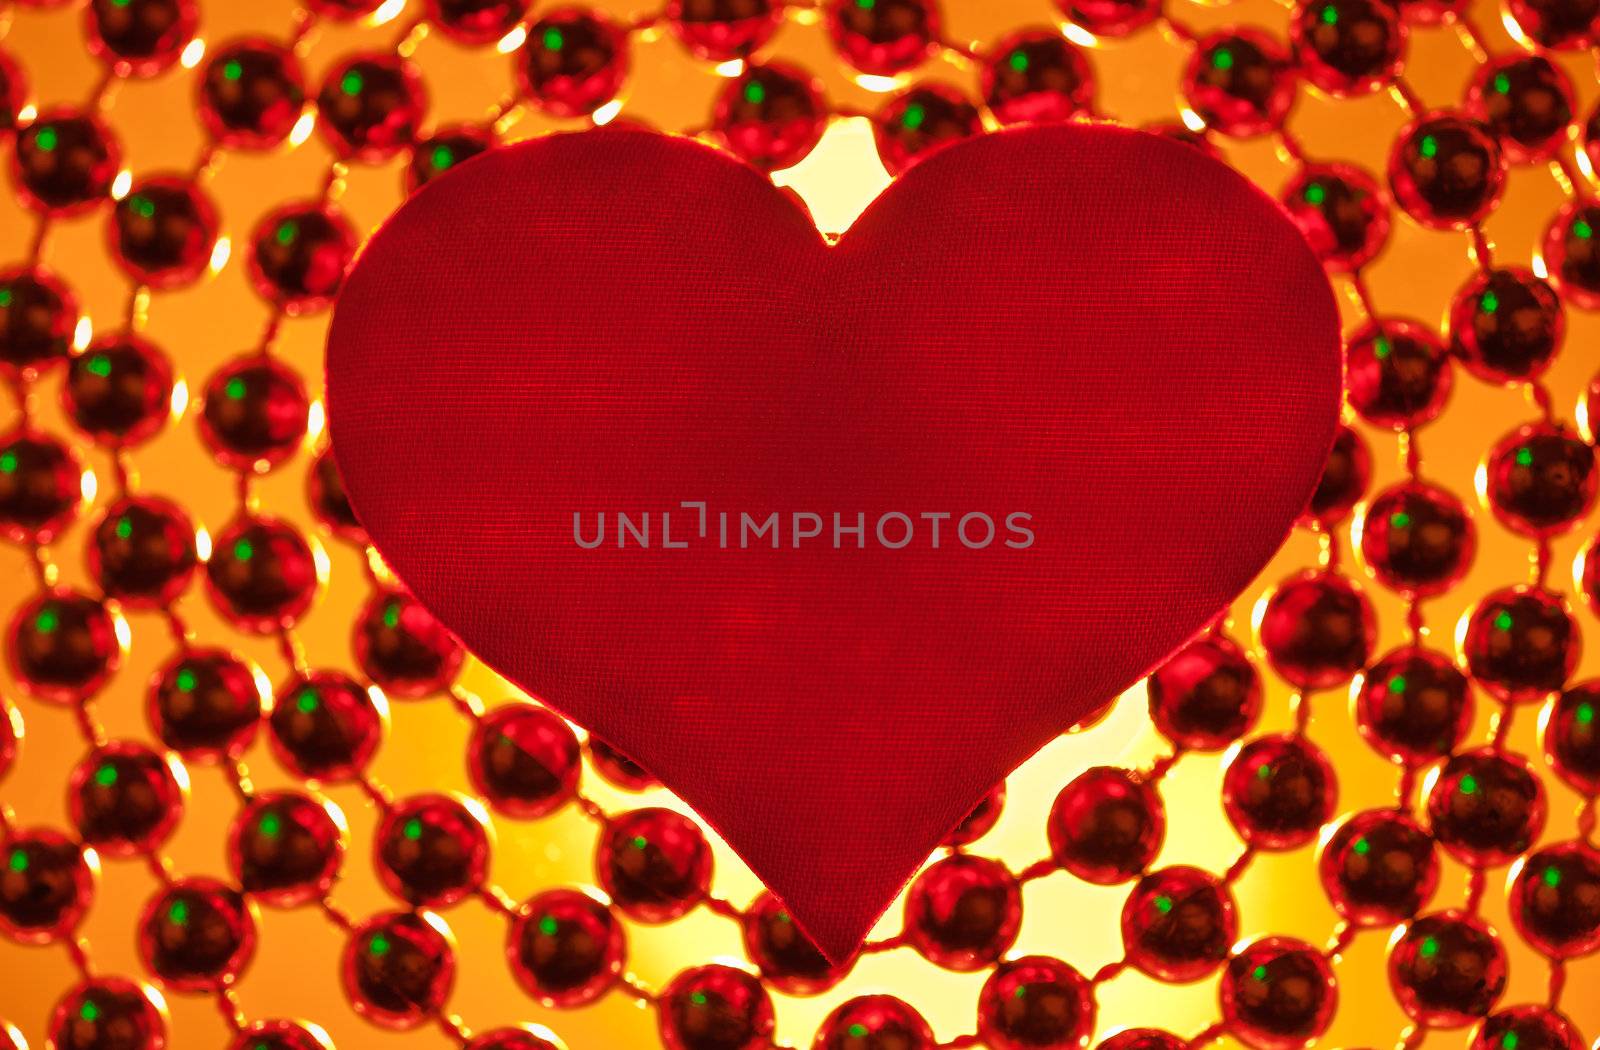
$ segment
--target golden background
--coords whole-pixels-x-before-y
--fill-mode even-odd
[[[316,197],[334,156],[316,132],[300,144],[258,154],[223,150],[207,182],[236,251],[221,270],[189,289],[152,295],[141,331],[167,350],[192,395],[218,365],[255,347],[270,312],[244,276],[242,245],[259,217],[284,201]],[[1424,476],[1457,492],[1477,509],[1479,555],[1464,582],[1424,607],[1433,646],[1450,651],[1460,614],[1488,589],[1529,579],[1530,543],[1503,530],[1472,495],[1475,466],[1494,439],[1538,414],[1523,390],[1490,388],[1459,369],[1446,413],[1420,433]],[[343,934],[316,908],[260,910],[258,953],[236,989],[247,1018],[304,1017],[325,1026],[338,1047],[428,1048],[454,1045],[437,1026],[391,1034],[355,1017],[336,979]],[[658,1047],[653,1013],[616,991],[589,1008],[560,1012],[539,1008],[511,980],[503,954],[505,919],[471,897],[443,914],[457,940],[458,977],[448,1007],[474,1032],[522,1020],[547,1024],[574,1050]],[[1044,820],[1056,792],[1088,764],[1146,765],[1169,749],[1147,724],[1140,684],[1094,729],[1055,741],[1011,777],[1004,816],[970,851],[1003,858],[1014,871],[1047,854]],[[813,1000],[777,996],[779,1041],[804,1047],[831,1007],[866,990],[892,991],[916,1005],[943,1040],[973,1032],[980,974],[946,973],[904,949],[862,959],[846,982]],[[133,174],[190,170],[203,148],[192,69],[176,66],[155,78],[114,83],[104,104]],[[1128,887],[1092,887],[1060,872],[1025,885],[1023,931],[1014,951],[1054,954],[1088,974],[1123,955],[1116,921]],[[1466,234],[1425,231],[1397,213],[1388,248],[1366,272],[1379,311],[1439,326],[1454,292],[1474,272]],[[67,828],[66,774],[85,749],[69,708],[30,700],[0,671],[0,691],[26,724],[19,760],[0,786],[16,825]],[[1189,46],[1163,26],[1090,48],[1098,114],[1136,124],[1179,117],[1178,83]],[[392,700],[390,726],[370,773],[400,796],[432,788],[470,792],[462,760],[469,724],[445,699]],[[103,69],[83,48],[82,11],[72,4],[47,10],[0,7],[1,46],[21,63],[38,107],[87,100]],[[663,29],[635,35],[621,113],[672,130],[705,128],[721,78]],[[593,825],[571,807],[534,824],[496,818],[491,881],[519,901],[547,886],[592,883]],[[1271,930],[1326,944],[1337,920],[1315,879],[1315,845],[1255,858],[1235,887],[1245,939]],[[136,491],[175,497],[214,535],[236,512],[234,480],[201,446],[194,407],[132,454]],[[1157,866],[1183,862],[1223,871],[1241,852],[1217,799],[1223,756],[1186,754],[1163,783],[1169,830]],[[839,120],[812,156],[778,179],[799,189],[824,229],[841,229],[887,181],[863,119]],[[1389,94],[1337,102],[1303,86],[1288,124],[1310,158],[1348,160],[1380,174],[1404,111]],[[435,33],[412,41],[430,91],[429,125],[486,118],[513,89],[511,56],[458,46]],[[1391,1046],[1409,1026],[1384,978],[1386,932],[1361,932],[1336,965],[1342,1003],[1325,1045]],[[43,257],[73,288],[97,332],[117,328],[129,309],[130,286],[104,249],[106,209],[52,224]],[[1096,1040],[1123,1026],[1156,1025],[1188,1037],[1217,1020],[1216,979],[1172,987],[1127,970],[1099,988]],[[627,923],[630,971],[653,990],[693,963],[744,957],[736,924],[703,909],[663,927]],[[158,885],[141,861],[106,860],[83,930],[97,972],[140,975],[133,934],[138,910]],[[1358,738],[1344,689],[1315,695],[1309,735],[1338,765],[1341,812],[1392,803],[1399,773]],[[0,938],[0,1015],[41,1046],[46,1015],[77,974],[62,946],[26,947]],[[351,667],[350,622],[370,590],[355,548],[325,536],[330,586],[297,631],[313,667]],[[216,767],[192,765],[187,814],[164,851],[176,874],[227,877],[222,839],[237,800]],[[158,613],[130,612],[132,647],[95,707],[111,738],[153,739],[144,718],[144,684],[174,646]],[[1527,265],[1565,191],[1546,166],[1513,168],[1505,201],[1485,225],[1498,265]],[[804,64],[823,78],[833,105],[872,112],[887,97],[853,81],[811,13],[795,10],[763,53]],[[1428,105],[1458,105],[1476,63],[1456,29],[1412,28],[1406,78]],[[351,825],[351,848],[332,899],[355,918],[392,908],[369,863],[374,810],[357,786],[328,789]],[[359,48],[388,48],[420,14],[420,0],[406,0],[382,23],[316,24],[300,47],[310,93],[337,58]],[[947,35],[982,44],[1021,27],[1061,22],[1050,0],[945,0]],[[204,0],[199,37],[211,45],[247,33],[287,40],[297,20],[288,0]],[[1545,380],[1566,420],[1595,369],[1600,317],[1568,306],[1566,345]],[[1511,980],[1500,1005],[1545,1001],[1549,966],[1517,938],[1505,913],[1504,869],[1493,870],[1483,911],[1511,952]],[[339,203],[362,231],[373,229],[401,200],[401,161],[351,167]],[[286,670],[275,643],[230,628],[194,583],[178,606],[202,642],[236,647],[280,681]],[[1258,24],[1285,41],[1288,7],[1266,0],[1217,5],[1171,0],[1167,14],[1196,29]],[[172,1047],[222,1047],[229,1033],[211,997],[168,993]],[[317,534],[304,497],[310,449],[253,485],[261,507]],[[1318,559],[1318,537],[1301,529],[1233,608],[1231,633],[1247,639],[1252,607],[1271,583]],[[326,312],[284,322],[274,352],[319,390]],[[1215,138],[1229,160],[1274,194],[1295,168],[1270,136],[1245,142]],[[1563,1007],[1589,1037],[1600,1034],[1600,960],[1571,963]],[[6,617],[35,590],[26,547],[0,544],[0,612]],[[0,265],[27,259],[37,219],[0,192]],[[90,511],[49,548],[66,584],[89,586],[83,556]],[[1551,814],[1543,841],[1572,838],[1581,798],[1547,774]],[[715,892],[742,907],[760,886],[719,842]],[[663,791],[627,795],[585,770],[585,791],[611,812],[646,804],[680,805]],[[1366,428],[1375,459],[1372,493],[1402,477],[1396,436]],[[977,96],[972,64],[946,54],[900,80],[941,79]],[[56,436],[74,433],[59,411],[59,369],[33,391],[37,422]],[[1380,619],[1379,654],[1404,641],[1403,605],[1368,580]],[[1594,54],[1552,55],[1575,80],[1582,115],[1596,105]],[[1471,11],[1492,52],[1518,51],[1492,1]],[[1289,728],[1288,688],[1263,668],[1269,702],[1258,732]],[[263,732],[244,759],[259,788],[292,784],[267,753]],[[1551,586],[1572,592],[1568,568],[1594,524],[1557,540]],[[517,692],[471,662],[461,683],[494,706]],[[1446,857],[1433,909],[1465,900],[1466,869]],[[1520,709],[1507,743],[1542,766],[1532,709]],[[577,125],[519,111],[507,124],[508,140]],[[112,488],[110,456],[81,442],[104,504]],[[628,18],[657,13],[660,0],[593,4]],[[1493,704],[1480,692],[1471,744],[1487,741]],[[1350,326],[1364,317],[1347,281],[1335,279]],[[1467,1029],[1430,1032],[1426,1047],[1464,1045]],[[1364,581],[1343,526],[1341,564]],[[1578,678],[1600,670],[1600,646],[1590,645]],[[873,936],[898,932],[897,903]],[[1581,627],[1596,629],[1593,613],[1579,609]]]

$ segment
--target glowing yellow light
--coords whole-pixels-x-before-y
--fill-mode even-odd
[[[891,181],[877,155],[871,122],[865,118],[854,117],[834,121],[806,159],[794,167],[773,173],[775,185],[791,187],[804,199],[821,231],[830,234],[843,233]]]
[[[79,318],[74,331],[73,346],[75,350],[81,351],[89,345],[93,338],[93,323],[89,316],[84,315]]]
[[[519,24],[503,36],[495,45],[497,52],[504,54],[509,54],[520,48],[527,38],[527,26]]]
[[[602,126],[612,121],[621,111],[623,104],[620,99],[614,99],[595,110],[591,117],[592,122],[597,126]]]
[[[1195,111],[1187,107],[1182,107],[1180,111],[1180,118],[1185,127],[1198,134],[1204,132],[1207,127],[1204,118]]]
[[[747,63],[742,59],[735,59],[714,65],[714,71],[717,75],[727,78],[737,77],[743,74]]]
[[[116,176],[112,184],[111,193],[113,199],[120,201],[125,197],[131,188],[132,180],[131,170],[123,169]]]
[[[187,44],[180,55],[180,65],[186,69],[194,69],[204,56],[206,49],[206,44],[204,40],[197,38]]]
[[[1070,41],[1082,47],[1093,48],[1099,46],[1099,39],[1092,34],[1078,26],[1071,23],[1062,23],[1060,29],[1063,35]]]
[[[223,269],[231,255],[231,239],[225,236],[219,237],[214,246],[208,264],[209,271],[214,274]]]
[[[307,418],[307,430],[306,439],[307,444],[314,444],[324,430],[326,414],[323,403],[320,399],[311,401],[308,409]]]
[[[406,0],[385,0],[368,18],[368,25],[373,26],[381,26],[397,17],[405,8]]]
[[[291,130],[287,140],[293,146],[298,146],[305,142],[310,136],[314,127],[316,114],[313,109],[307,108],[301,115]]]
[[[174,382],[169,404],[174,418],[180,418],[186,410],[189,400],[189,393],[186,380],[180,378]]]
[[[904,78],[873,75],[867,74],[859,74],[853,78],[856,84],[866,90],[876,93],[886,93],[896,91],[903,86]]]
[[[204,526],[197,526],[195,537],[195,548],[198,559],[202,562],[209,561],[212,555],[213,543],[210,534]]]
[[[17,117],[17,125],[25,125],[32,122],[37,115],[38,110],[36,105],[29,103],[21,108],[18,112]]]
[[[84,470],[80,478],[80,492],[83,500],[87,503],[93,503],[97,492],[97,482],[95,474],[90,470]]]

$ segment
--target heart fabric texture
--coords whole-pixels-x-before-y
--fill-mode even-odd
[[[620,128],[549,137],[487,153],[423,189],[374,236],[348,280],[329,333],[327,388],[332,443],[355,512],[400,580],[485,663],[646,766],[724,836],[830,958],[848,957],[923,859],[993,785],[1048,740],[1138,679],[1215,616],[1270,559],[1315,486],[1333,435],[1341,392],[1338,312],[1322,269],[1287,217],[1244,179],[1191,146],[1106,125],[1011,129],[940,151],[901,177],[831,246],[792,201],[756,172],[694,141]]]

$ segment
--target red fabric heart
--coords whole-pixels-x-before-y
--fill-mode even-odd
[[[1341,376],[1337,310],[1321,268],[1290,222],[1241,176],[1189,146],[1113,127],[1071,126],[999,132],[937,153],[899,180],[831,247],[792,202],[749,168],[689,140],[620,129],[545,138],[487,154],[422,190],[371,240],[336,308],[326,362],[331,434],[353,507],[382,554],[411,591],[489,665],[643,763],[719,831],[830,957],[848,956],[922,860],[992,785],[1063,728],[1126,688],[1220,611],[1270,558],[1315,485],[1335,428]],[[740,514],[758,523],[779,514],[779,549],[764,535],[739,550]],[[957,527],[965,514],[988,514],[995,538],[972,550]],[[617,546],[617,511],[650,524],[650,544]],[[591,550],[574,541],[574,513],[588,542],[605,514],[606,542]],[[728,550],[718,542],[722,512],[732,523]],[[982,519],[969,519],[966,540],[983,539]]]

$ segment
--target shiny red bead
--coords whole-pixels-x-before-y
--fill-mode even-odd
[[[373,52],[355,55],[336,64],[328,73],[317,97],[318,127],[341,158],[366,162],[381,162],[410,146],[424,117],[427,103],[423,78],[412,62],[397,56]]]
[[[700,904],[709,892],[713,865],[711,849],[697,823],[673,810],[650,808],[629,812],[612,819],[600,835],[594,865],[601,886],[624,914],[638,922],[661,923],[672,921]]]
[[[1375,614],[1367,597],[1347,577],[1332,571],[1308,570],[1281,583],[1266,599],[1257,617],[1257,635],[1272,668],[1293,686],[1310,690],[1330,688],[1349,681],[1368,661],[1376,636]]]
[[[393,912],[377,915],[352,930],[343,951],[341,973],[345,992],[357,1014],[382,1027],[401,1030],[417,1027],[445,1004],[454,982],[456,967],[453,946],[443,923],[429,913]]]
[[[165,176],[142,179],[113,207],[107,233],[113,257],[134,280],[161,290],[191,283],[207,270],[218,235],[219,221],[214,205],[197,184],[179,177]]]
[[[1367,421],[1375,425],[1400,430],[1421,426],[1439,416],[1449,395],[1453,379],[1446,345],[1435,332],[1415,322],[1390,320],[1364,326],[1348,339],[1346,353],[1346,396],[1351,407]]]
[[[1183,93],[1190,106],[1212,129],[1233,137],[1252,137],[1280,128],[1294,102],[1296,86],[1293,67],[1288,54],[1281,44],[1259,30],[1244,28],[1216,33],[1197,42],[1184,74]]]
[[[1565,320],[1561,301],[1549,284],[1524,268],[1498,269],[1475,276],[1458,292],[1450,310],[1448,322],[1452,353],[1478,378],[1494,383],[1515,384],[1540,376],[1563,344]]]
[[[780,12],[773,0],[668,0],[665,16],[669,25],[688,50],[698,58],[719,63],[744,58],[767,42],[780,24]]]
[[[1518,861],[1512,872],[1509,899],[1510,917],[1519,934],[1540,953],[1552,959],[1567,959],[1589,954],[1600,948],[1600,852],[1583,840],[1573,840],[1546,846]]]
[[[1003,780],[992,789],[944,839],[942,845],[948,848],[965,847],[989,832],[998,820],[1002,812],[1006,796],[1006,786]]]
[[[4,777],[11,769],[18,755],[20,742],[23,732],[23,725],[20,713],[0,699],[0,778]]]
[[[581,773],[581,756],[577,738],[564,720],[546,709],[529,704],[513,703],[494,709],[476,721],[467,750],[468,770],[474,789],[497,813],[519,819],[538,819],[555,811],[575,796]]]
[[[1600,700],[1600,681],[1592,680],[1573,685],[1562,692],[1542,713],[1540,724],[1542,746],[1547,760],[1557,775],[1576,790],[1586,795],[1600,794]]]
[[[162,498],[128,496],[108,506],[93,527],[87,550],[89,572],[104,593],[131,607],[162,607],[171,603],[188,587],[198,565],[195,527],[180,506]]]
[[[1551,1009],[1536,1005],[1523,1005],[1508,1008],[1490,1015],[1475,1029],[1468,1050],[1502,1050],[1509,1042],[1515,1050],[1585,1050],[1586,1044],[1571,1022],[1563,1015]]]
[[[891,100],[873,120],[874,139],[879,157],[888,173],[898,176],[918,161],[940,148],[982,133],[983,127],[977,108],[957,91],[945,85],[932,83],[914,86]]]
[[[488,870],[491,849],[485,815],[481,817],[458,798],[440,794],[427,794],[401,800],[386,809],[374,835],[374,864],[381,882],[390,893],[414,907],[442,908],[452,905],[481,888]]]
[[[686,970],[676,976],[661,994],[658,1006],[658,1030],[666,1050],[766,1050],[775,1026],[774,1009],[768,993],[755,976],[731,967],[714,964]]]
[[[1482,468],[1479,490],[1498,519],[1515,532],[1534,538],[1554,536],[1573,527],[1592,510],[1600,480],[1593,448],[1572,430],[1557,424],[1540,422],[1522,425],[1498,441],[1490,451]]]
[[[164,427],[173,414],[174,375],[169,358],[158,345],[128,332],[95,341],[83,352],[71,357],[62,393],[63,406],[77,428],[100,445],[130,447],[148,440]]]
[[[76,300],[68,288],[46,270],[36,268],[0,270],[0,371],[23,380],[30,380],[47,371],[57,362],[66,359],[81,315]]]
[[[1401,929],[1391,943],[1389,961],[1389,982],[1404,1011],[1415,1021],[1433,1027],[1461,1027],[1490,1012],[1504,990],[1508,973],[1507,957],[1497,935],[1481,918],[1453,909],[1417,919]]]
[[[517,63],[517,72],[522,89],[537,107],[556,117],[580,117],[589,115],[616,97],[629,70],[628,39],[616,24],[597,13],[578,7],[564,7],[547,11],[531,26]]]
[[[284,206],[266,215],[252,231],[247,261],[250,276],[259,293],[292,315],[322,309],[332,302],[354,257],[357,236],[347,220],[329,204],[311,203]]]
[[[1128,770],[1114,767],[1097,767],[1084,772],[1063,788],[1052,806],[1046,828],[1052,856],[1059,865],[1077,877],[1092,883],[1111,885],[1133,879],[1149,865],[1161,848],[1166,828],[1165,811],[1159,793]]]
[[[1551,279],[1566,300],[1585,309],[1600,308],[1600,206],[1592,201],[1579,199],[1569,202],[1558,211],[1545,234],[1541,255]]]
[[[1494,209],[1503,193],[1506,175],[1498,141],[1484,125],[1465,116],[1448,112],[1426,113],[1402,129],[1391,151],[1388,172],[1394,199],[1413,219],[1425,226],[1442,229],[1464,228],[1482,220]]]
[[[267,149],[277,146],[289,136],[305,110],[306,90],[298,59],[291,50],[264,38],[248,38],[227,44],[210,55],[199,74],[198,113],[208,133],[219,145],[237,149]]]
[[[1229,888],[1210,872],[1188,866],[1173,866],[1148,874],[1133,887],[1122,908],[1120,924],[1125,956],[1131,966],[1159,980],[1176,983],[1194,982],[1212,973],[1223,963],[1238,933],[1237,912]]]
[[[255,919],[245,898],[228,885],[209,878],[188,878],[165,887],[147,902],[138,924],[137,946],[142,963],[171,991],[208,993],[235,982],[253,957],[256,938]]]
[[[1515,586],[1490,593],[1466,614],[1464,629],[1459,633],[1462,655],[1473,678],[1497,698],[1514,703],[1536,703],[1564,687],[1576,667],[1580,651],[1580,634],[1571,610],[1560,594],[1528,586]]]
[[[84,979],[71,987],[55,1005],[47,1025],[46,1050],[163,1050],[168,1046],[165,1005],[153,989],[121,977],[103,976]]]
[[[893,996],[879,994],[859,996],[840,1004],[821,1022],[810,1050],[936,1050],[936,1040],[927,1022],[913,1006]]]
[[[330,802],[289,791],[259,793],[240,808],[229,826],[226,849],[230,874],[242,890],[260,902],[279,907],[290,907],[319,900],[327,895],[339,873],[346,846],[347,833],[342,813]]]
[[[462,646],[422,605],[402,591],[382,590],[373,595],[358,615],[353,631],[353,648],[356,660],[363,672],[392,697],[418,698],[447,688],[459,672],[466,655]]]
[[[1119,37],[1124,36],[1154,21],[1161,13],[1161,0],[1056,0],[1057,6],[1073,24],[1098,37]]]
[[[880,76],[893,76],[919,65],[934,52],[941,30],[939,10],[931,0],[829,0],[825,8],[825,21],[832,43],[845,63],[863,73]]]
[[[936,966],[967,973],[990,966],[1009,950],[1018,935],[1022,917],[1021,890],[1014,876],[999,862],[963,854],[943,858],[927,867],[913,882],[905,900],[904,935],[912,947]]]
[[[1545,824],[1547,805],[1543,786],[1529,763],[1520,755],[1484,748],[1451,756],[1432,776],[1426,802],[1427,817],[1433,834],[1442,847],[1463,864],[1476,867],[1492,867],[1507,864],[1527,850],[1537,840]]]
[[[215,537],[211,556],[206,564],[207,592],[220,612],[240,629],[264,635],[293,625],[313,602],[322,583],[318,554],[303,537],[285,522],[273,518],[247,517],[234,521]]]
[[[1591,0],[1507,0],[1506,9],[1522,36],[1540,46],[1560,50],[1576,50],[1593,47],[1600,39],[1600,5]]]
[[[73,770],[68,783],[67,801],[70,819],[84,842],[106,856],[125,857],[151,853],[167,842],[183,815],[188,781],[183,765],[135,741],[117,741],[92,749]]]
[[[164,745],[179,753],[186,761],[210,761],[238,758],[254,740],[270,695],[266,678],[261,671],[242,658],[221,648],[185,650],[155,673],[149,688],[147,709],[149,721]]]
[[[1304,737],[1285,734],[1259,737],[1245,744],[1230,760],[1223,776],[1222,797],[1225,812],[1238,834],[1252,847],[1271,850],[1294,849],[1314,839],[1319,829],[1336,814],[1337,780],[1332,766],[1322,751]]]
[[[1433,838],[1411,815],[1398,809],[1375,809],[1352,814],[1334,830],[1322,847],[1318,870],[1327,897],[1342,919],[1363,926],[1392,925],[1405,921],[1428,903],[1437,888],[1441,868]]]
[[[1224,970],[1218,992],[1223,1022],[1230,1034],[1256,1050],[1295,1050],[1312,1045],[1328,1029],[1337,1006],[1338,991],[1331,965],[1325,955],[1303,942],[1288,937],[1270,936],[1256,940],[1233,954]]]
[[[1264,702],[1259,675],[1242,648],[1224,636],[1213,634],[1199,638],[1171,657],[1146,679],[1150,716],[1158,731],[1177,746],[1189,750],[1220,751],[1249,731],[1259,717]]]
[[[90,52],[107,62],[116,75],[146,77],[155,75],[174,64],[195,35],[200,20],[196,0],[90,0],[86,8],[86,37]]]
[[[0,439],[0,535],[19,543],[48,543],[76,519],[86,503],[85,485],[88,476],[83,463],[71,446],[39,431],[14,431]]]
[[[1281,190],[1280,199],[1314,251],[1327,267],[1338,272],[1352,272],[1370,262],[1386,244],[1391,226],[1391,205],[1383,188],[1366,172],[1349,164],[1319,164],[1306,166]]]
[[[470,1039],[463,1045],[463,1050],[567,1050],[552,1034],[539,1026],[519,1026],[490,1030]]]
[[[469,46],[485,45],[499,40],[516,27],[528,5],[528,0],[427,0],[426,7],[427,16],[447,36]]]
[[[330,448],[324,448],[317,456],[307,474],[307,499],[313,514],[320,523],[336,536],[358,544],[366,544],[366,536],[349,503],[335,459]]]
[[[1467,94],[1466,109],[1473,118],[1483,123],[1497,136],[1507,161],[1515,163],[1538,161],[1547,158],[1564,145],[1574,119],[1575,99],[1571,82],[1560,68],[1542,56],[1493,58],[1477,68]]]
[[[1308,81],[1337,98],[1376,92],[1393,82],[1400,72],[1406,41],[1406,31],[1395,8],[1378,0],[1298,0],[1289,31],[1299,65]]]
[[[591,734],[586,741],[586,750],[596,770],[608,783],[623,789],[637,792],[660,786],[655,777],[617,749]]]
[[[554,889],[540,893],[520,906],[511,924],[505,950],[513,977],[529,995],[546,1008],[574,1008],[589,1004],[607,993],[620,977],[626,957],[625,930],[604,904],[580,890]]]
[[[360,776],[381,742],[387,710],[381,693],[366,689],[340,671],[320,671],[290,680],[277,691],[269,720],[271,748],[280,762],[295,776],[333,782]]]
[[[780,901],[769,892],[763,892],[741,917],[743,940],[748,957],[759,969],[764,980],[775,990],[787,995],[803,996],[820,994],[840,982],[849,973],[850,963],[835,965],[827,960],[798,926]]]
[[[1095,88],[1092,69],[1083,53],[1054,30],[1023,30],[1001,39],[983,59],[980,69],[980,92],[992,114],[1003,124],[1060,122],[1086,113],[1092,104]]]
[[[54,829],[37,828],[9,833],[0,845],[5,867],[0,868],[0,930],[12,939],[31,944],[47,943],[71,934],[85,914],[93,898],[98,864],[92,851],[87,853],[76,843]]]
[[[36,211],[60,218],[91,210],[108,198],[121,161],[121,149],[116,139],[101,119],[69,108],[47,109],[16,135],[12,159],[13,182],[23,202]]]
[[[7,634],[7,658],[12,677],[26,693],[43,700],[71,703],[97,692],[120,666],[124,654],[126,629],[119,615],[102,602],[82,594],[60,589],[41,594],[21,604],[15,613]]]
[[[1096,1007],[1092,986],[1084,976],[1067,963],[1047,956],[1031,955],[1002,962],[987,979],[978,997],[978,1035],[991,1050],[1082,1050],[1087,1046],[1095,1025]]]
[[[407,193],[411,193],[467,160],[494,147],[496,142],[493,128],[467,124],[460,124],[438,129],[432,134],[418,141],[413,148],[410,162],[406,165],[405,188]]]
[[[1317,522],[1326,527],[1343,520],[1364,495],[1370,482],[1371,456],[1365,440],[1354,428],[1340,424],[1337,429],[1324,471],[1302,517],[1303,522]]]
[[[246,1024],[232,1037],[225,1050],[332,1050],[332,1045],[320,1027],[286,1020],[258,1020]]]
[[[1388,489],[1373,498],[1360,522],[1358,548],[1367,567],[1382,584],[1409,598],[1431,596],[1441,593],[1458,582],[1471,565],[1476,548],[1476,530],[1465,507],[1452,492],[1414,479]]]
[[[826,126],[827,114],[820,84],[808,71],[781,64],[750,65],[742,75],[730,80],[717,99],[713,115],[713,127],[725,147],[751,165],[765,171],[790,167],[805,159],[819,140]]]
[[[1391,761],[1417,768],[1450,754],[1464,741],[1472,723],[1474,707],[1469,681],[1446,654],[1416,646],[1404,646],[1384,655],[1364,672],[1354,698],[1354,711],[1357,728],[1370,746]]]

